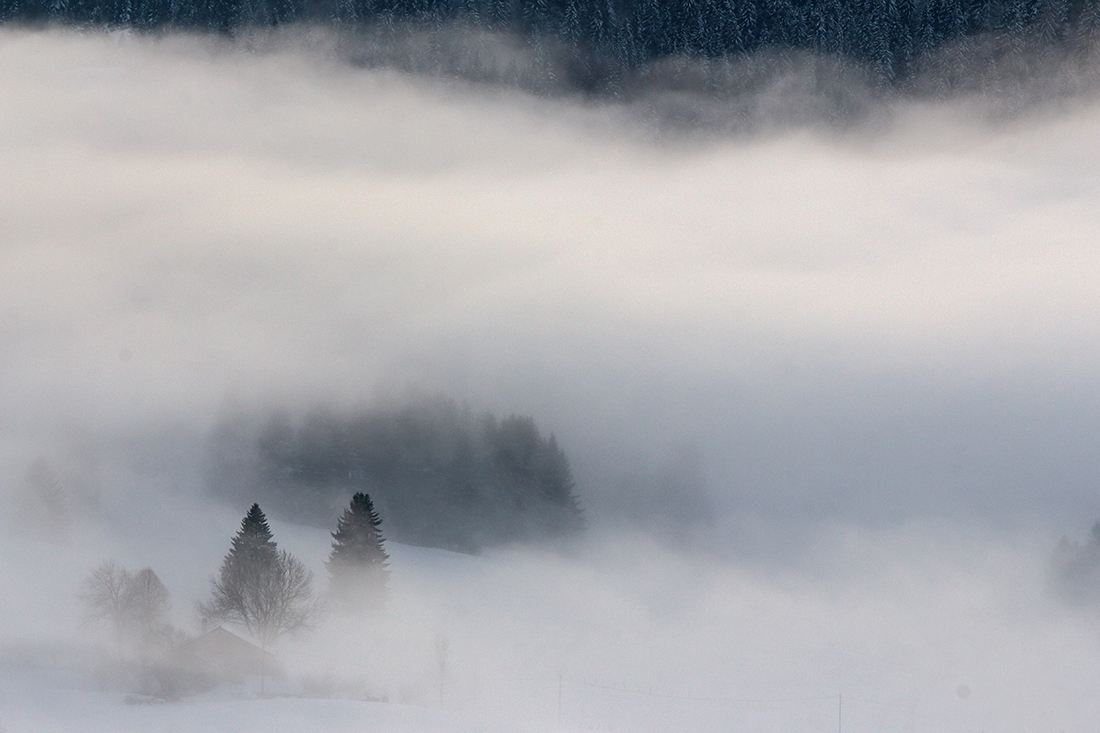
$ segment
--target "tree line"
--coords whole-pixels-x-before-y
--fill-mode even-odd
[[[585,525],[570,464],[554,435],[544,436],[531,417],[514,415],[499,419],[488,413],[477,415],[444,397],[432,397],[393,407],[362,408],[341,413],[319,409],[297,418],[286,412],[236,414],[223,420],[214,433],[209,484],[218,495],[236,502],[253,496],[292,521],[323,526],[347,493],[368,492],[386,517],[393,538],[405,543],[467,552],[511,542],[556,540],[578,534]]]
[[[53,21],[144,30],[171,29],[206,30],[228,34],[295,23],[322,24],[343,29],[380,28],[391,38],[409,26],[435,30],[459,27],[514,33],[561,65],[570,82],[590,89],[605,84],[625,71],[665,57],[729,58],[766,49],[805,51],[848,59],[866,66],[884,83],[903,82],[922,66],[922,58],[945,44],[984,35],[999,39],[998,52],[1032,52],[1090,43],[1100,26],[1100,11],[1095,0],[759,0],[0,0],[0,20],[39,23]]]
[[[1051,586],[1065,600],[1073,605],[1094,608],[1100,601],[1100,521],[1096,521],[1092,527],[1087,537],[1082,541],[1065,537],[1060,540],[1051,561]]]

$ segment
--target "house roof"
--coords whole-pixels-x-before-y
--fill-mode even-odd
[[[233,674],[253,674],[270,673],[276,670],[278,666],[277,660],[273,655],[220,626],[180,645],[177,652],[185,658],[199,663],[212,671]]]

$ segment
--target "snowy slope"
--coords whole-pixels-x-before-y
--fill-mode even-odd
[[[882,538],[867,547],[846,546],[843,558],[868,557],[861,573],[838,580],[825,564],[817,577],[765,577],[745,568],[660,549],[635,536],[596,541],[573,557],[533,551],[499,550],[476,557],[392,544],[391,600],[383,615],[367,618],[332,613],[312,632],[276,643],[287,675],[266,685],[272,697],[260,698],[257,679],[163,705],[126,704],[126,690],[98,685],[95,632],[35,623],[33,615],[72,597],[79,573],[59,562],[65,550],[40,543],[7,544],[8,588],[0,604],[6,631],[0,651],[0,721],[8,732],[116,732],[375,731],[452,733],[510,731],[593,730],[663,733],[667,731],[835,731],[842,717],[845,731],[1025,731],[1054,719],[1067,731],[1089,733],[1099,711],[1089,684],[1100,671],[1093,622],[1059,612],[1039,600],[1041,572],[1017,551],[991,546],[954,556],[926,557],[915,565],[870,558],[903,540]],[[276,537],[315,569],[322,589],[327,532],[273,523]],[[199,551],[180,544],[179,563],[165,574],[180,577]],[[185,612],[193,598],[175,596],[175,609]],[[1025,690],[1033,691],[1046,707],[1030,702]]]
[[[391,703],[287,698],[260,699],[250,695],[211,694],[168,704],[125,704],[123,694],[93,690],[79,680],[50,671],[4,665],[0,667],[0,722],[8,733],[117,733],[135,731],[203,733],[250,733],[331,733],[335,731],[362,731],[402,733],[541,731],[552,728],[514,719],[495,719],[488,716]]]

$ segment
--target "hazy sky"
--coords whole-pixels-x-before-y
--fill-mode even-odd
[[[13,587],[0,611],[34,633],[46,633],[48,599],[72,606],[80,576],[105,556],[161,570],[183,624],[246,508],[212,509],[201,504],[202,439],[226,403],[366,403],[412,389],[443,392],[481,411],[530,414],[570,455],[594,532],[587,560],[504,555],[455,581],[409,571],[397,601],[417,610],[388,631],[425,649],[433,633],[451,633],[466,676],[490,687],[493,666],[582,674],[720,696],[852,692],[935,708],[908,729],[1029,729],[1053,721],[1072,731],[1095,730],[1096,623],[1058,608],[1044,593],[1045,560],[1059,534],[1081,535],[1099,514],[1100,260],[1100,100],[1085,95],[994,121],[986,101],[891,103],[845,131],[792,125],[743,135],[678,135],[632,107],[570,99],[538,100],[517,92],[352,68],[319,49],[258,54],[186,39],[145,40],[3,31],[0,39],[0,497],[11,510],[30,461],[45,456],[73,496],[93,497],[104,524],[79,530],[95,549],[68,565],[69,550],[6,537],[2,566]],[[667,511],[664,529],[695,531],[715,550],[777,562],[779,567],[701,559],[602,529],[624,516],[648,521]],[[278,524],[276,534],[320,572],[327,536]],[[340,653],[330,627],[306,656]],[[36,590],[44,567],[54,573],[48,594]]]

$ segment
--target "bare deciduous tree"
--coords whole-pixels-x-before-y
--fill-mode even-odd
[[[199,606],[204,617],[210,620],[219,620],[242,625],[265,647],[285,634],[308,628],[318,614],[319,606],[313,597],[312,574],[301,562],[284,550],[278,553],[274,562],[251,568],[249,572],[232,574],[212,581],[212,600]]]
[[[127,590],[131,580],[131,575],[126,569],[116,564],[114,560],[103,561],[85,580],[80,596],[87,607],[88,621],[102,620],[110,624],[114,630],[117,653],[120,660],[123,656],[123,645],[127,624]]]
[[[284,550],[277,550],[265,517],[257,504],[253,506],[244,519],[240,530],[233,540],[230,551],[223,562],[219,576],[211,580],[212,592],[210,601],[198,604],[204,620],[223,621],[245,627],[260,643],[264,649],[282,635],[309,628],[320,614],[320,604],[313,596],[312,573],[301,562]]]
[[[44,458],[38,457],[29,466],[21,482],[14,486],[12,510],[7,518],[13,530],[19,533],[30,535],[52,543],[62,544],[66,541],[70,525],[70,517],[67,497],[58,475]]]
[[[112,560],[108,560],[96,567],[84,582],[80,597],[85,602],[89,621],[103,621],[110,624],[114,632],[118,656],[122,660],[126,642],[130,641],[140,645],[140,649],[147,649],[157,636],[166,630],[169,592],[152,569],[147,567],[134,574]]]

